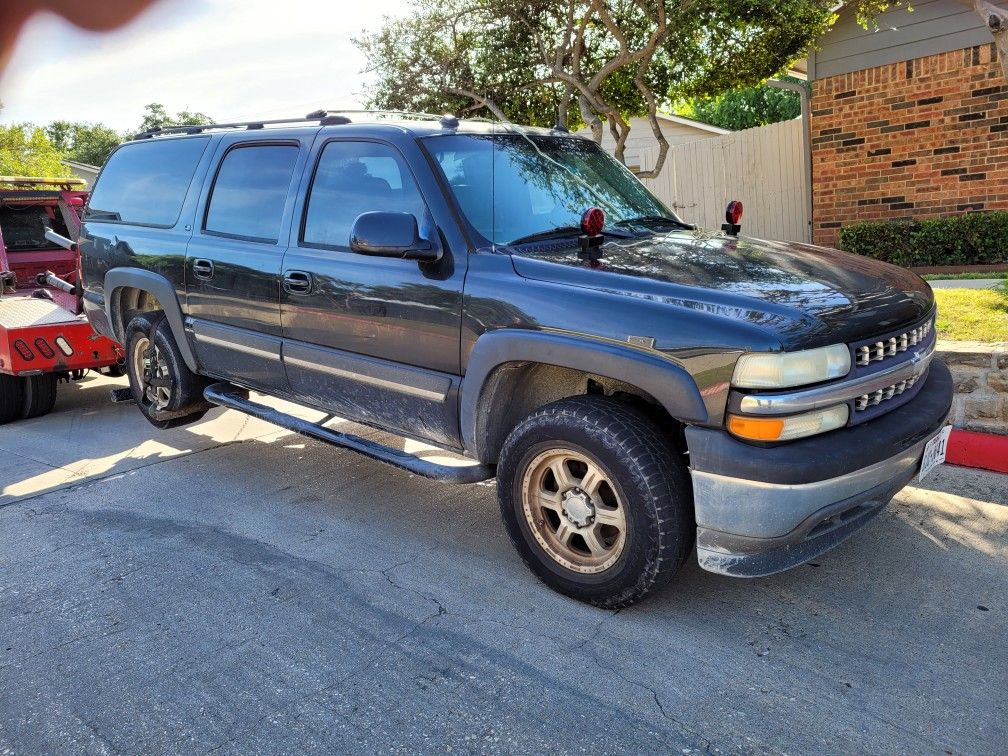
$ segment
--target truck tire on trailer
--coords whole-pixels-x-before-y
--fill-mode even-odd
[[[21,416],[24,393],[23,379],[0,373],[0,424],[9,422]]]
[[[58,374],[51,373],[28,377],[23,379],[23,402],[20,416],[24,419],[35,418],[49,413],[55,404],[59,379]]]

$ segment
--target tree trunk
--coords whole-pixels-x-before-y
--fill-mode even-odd
[[[573,92],[569,87],[565,87],[562,95],[558,104],[557,117],[556,126],[563,129],[568,129],[569,110],[573,97]]]
[[[614,111],[608,115],[610,131],[615,141],[614,156],[621,163],[626,165],[625,154],[625,146],[630,130],[630,124],[620,115]]]
[[[601,145],[603,136],[603,125],[601,120],[590,108],[586,97],[581,94],[578,98],[578,104],[582,120],[587,124],[591,131],[592,137],[596,144]]]
[[[649,108],[648,119],[654,136],[659,146],[659,153],[657,157],[655,165],[649,170],[638,170],[636,174],[639,178],[655,178],[659,176],[664,165],[669,149],[669,144],[662,131],[660,123],[658,120],[656,110],[653,103],[649,103],[651,107]]]
[[[496,103],[493,99],[487,96],[483,96],[469,90],[448,87],[444,90],[448,93],[470,98],[480,106],[485,107],[499,120],[506,123],[510,123],[510,120],[500,107]]]

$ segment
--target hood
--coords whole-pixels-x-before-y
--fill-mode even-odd
[[[901,268],[856,255],[811,245],[719,236],[710,238],[692,231],[676,231],[626,239],[606,237],[599,263],[590,265],[581,259],[575,240],[554,241],[511,249],[515,270],[524,277],[609,291],[618,295],[656,300],[764,327],[781,340],[784,349],[854,341],[891,331],[924,318],[934,308],[932,290],[919,276]]]

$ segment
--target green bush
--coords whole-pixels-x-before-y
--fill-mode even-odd
[[[1008,211],[989,211],[917,221],[873,222],[862,222],[843,227],[840,232],[838,245],[841,249],[905,267],[920,266],[999,264],[1008,263]]]

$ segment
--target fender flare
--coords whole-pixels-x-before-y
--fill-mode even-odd
[[[116,331],[117,319],[113,317],[113,308],[117,299],[117,290],[125,287],[140,289],[154,296],[162,306],[176,343],[188,368],[195,373],[198,372],[198,363],[185,334],[183,317],[175,288],[168,279],[157,273],[141,268],[121,267],[109,270],[104,277],[105,307],[111,328]],[[116,332],[115,335],[121,344],[124,334]]]
[[[708,418],[706,405],[692,376],[683,368],[665,357],[606,342],[568,335],[520,329],[500,329],[480,335],[470,354],[460,393],[460,429],[465,448],[475,451],[480,447],[476,439],[479,411],[482,401],[492,398],[483,396],[486,383],[496,369],[508,363],[539,363],[572,369],[630,383],[654,397],[674,418],[686,422],[705,423]]]

